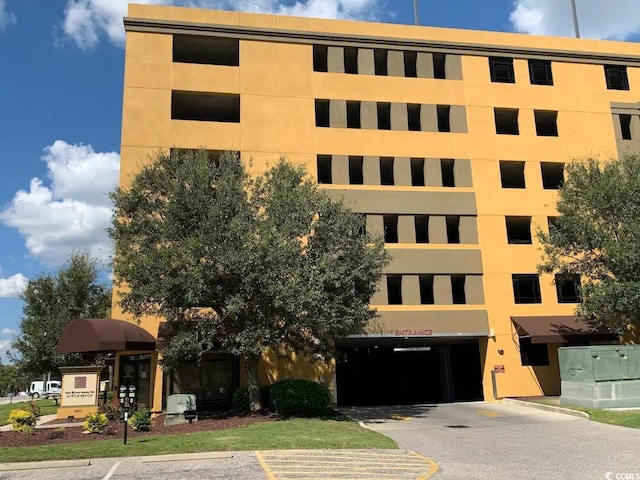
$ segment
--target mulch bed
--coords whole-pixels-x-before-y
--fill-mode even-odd
[[[122,439],[124,432],[124,423],[116,421],[111,421],[102,434],[91,434],[83,433],[82,421],[77,420],[78,426],[54,428],[39,428],[34,430],[33,434],[26,434],[19,432],[0,432],[0,447],[47,445],[80,442],[96,441],[108,439]],[[153,425],[150,432],[134,432],[129,425],[128,432],[128,438],[159,436],[163,435],[186,434],[195,432],[230,429],[260,422],[275,421],[278,417],[266,414],[238,415],[231,412],[213,414],[208,418],[200,419],[190,424],[186,423],[177,425],[164,426],[164,415],[160,415],[153,419]],[[64,423],[70,423],[65,420],[57,420],[46,424],[52,427],[57,424]]]

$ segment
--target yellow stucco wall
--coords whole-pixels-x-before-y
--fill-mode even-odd
[[[610,103],[639,101],[640,67],[628,67],[630,91],[607,90],[602,66],[569,59],[553,62],[554,86],[530,85],[526,59],[514,58],[516,84],[491,83],[486,53],[461,55],[463,81],[312,72],[312,44],[303,44],[240,40],[240,67],[172,63],[172,37],[170,33],[127,32],[121,160],[121,186],[125,186],[147,156],[160,149],[205,147],[217,150],[238,150],[260,170],[283,154],[316,172],[316,153],[350,155],[471,159],[473,187],[455,191],[473,191],[476,197],[478,234],[482,260],[485,306],[494,337],[481,340],[485,398],[492,399],[490,368],[505,364],[505,373],[497,376],[499,397],[559,393],[556,346],[550,346],[550,367],[522,367],[511,316],[572,315],[575,305],[558,303],[550,275],[541,277],[542,304],[515,305],[511,281],[511,273],[535,273],[540,254],[537,239],[530,245],[507,245],[504,215],[532,216],[532,223],[546,230],[547,216],[554,216],[555,191],[542,189],[540,161],[561,162],[590,154],[613,155],[617,152]],[[567,50],[579,55],[596,53],[640,56],[639,44],[396,25],[309,19],[169,7],[129,5],[130,18],[329,33],[476,44],[543,50]],[[466,105],[468,134],[318,128],[314,127],[314,98],[454,105]],[[241,124],[171,120],[171,89],[241,94]],[[501,189],[499,160],[525,160],[526,190]],[[493,107],[519,108],[519,136],[495,135]],[[533,109],[558,111],[558,137],[537,137],[535,131]],[[271,356],[265,357],[263,379],[273,380],[289,373],[290,366]],[[455,310],[478,309],[478,305],[381,306],[386,310]],[[332,367],[320,372],[302,366],[302,370],[331,384]],[[142,319],[141,326],[157,336],[158,319]],[[155,378],[155,409],[159,405],[162,377],[159,370]],[[128,318],[117,304],[114,294],[113,318]],[[436,248],[455,249],[460,245],[440,245]]]

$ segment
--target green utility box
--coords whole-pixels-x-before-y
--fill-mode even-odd
[[[560,404],[600,408],[627,408],[640,407],[640,345],[600,345],[602,346],[564,347],[558,349],[561,380]]]

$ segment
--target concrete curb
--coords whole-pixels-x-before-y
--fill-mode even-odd
[[[509,404],[521,406],[561,414],[567,415],[580,418],[589,419],[590,415],[585,412],[549,405],[526,401],[513,399],[509,398],[503,398],[502,401],[505,404]]]
[[[15,463],[0,463],[0,471],[9,471],[28,470],[43,469],[58,468],[81,467],[91,466],[91,460],[87,459],[83,460],[66,460],[50,461]]]
[[[228,452],[202,452],[200,453],[173,454],[139,457],[142,463],[148,463],[165,462],[178,461],[201,460],[219,459],[228,458],[233,458],[234,455]]]

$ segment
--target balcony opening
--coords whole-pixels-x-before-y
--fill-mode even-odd
[[[455,160],[453,159],[441,159],[440,163],[441,165],[441,169],[442,187],[455,187],[455,172],[454,174]]]
[[[317,155],[317,178],[319,184],[332,184],[332,155]]]
[[[363,156],[349,156],[349,183],[353,185],[363,185]]]
[[[447,242],[450,244],[460,244],[459,224],[460,226],[460,216],[446,216],[446,220]]]
[[[378,102],[377,104],[377,108],[378,130],[391,130],[391,103],[386,103]]]
[[[240,123],[240,95],[234,94],[202,93],[196,92],[172,91],[171,118],[177,120],[186,120],[216,122]]]
[[[450,121],[450,105],[437,105],[437,114],[438,132],[451,132]]]
[[[425,181],[424,168],[425,162],[424,158],[411,158],[410,162],[411,166],[411,172],[412,186],[425,186]]]
[[[316,127],[330,127],[330,100],[322,99],[315,99],[315,111]]]
[[[513,63],[513,58],[495,57],[489,57],[490,76],[492,82],[505,83],[515,83],[515,77]]]
[[[553,85],[553,79],[551,61],[549,60],[544,60],[530,59],[528,62],[530,79],[530,83],[534,85],[545,85],[549,86]]]
[[[408,123],[408,127],[409,131],[421,131],[421,104],[408,104],[407,107]]]
[[[536,132],[538,136],[558,136],[558,132],[557,121],[558,111],[547,111],[535,110],[534,115],[536,128]]]
[[[398,215],[383,215],[384,239],[384,243],[398,243]]]
[[[434,284],[434,275],[419,275],[419,279],[420,297],[421,304],[431,305],[435,303],[434,298],[433,284]]]
[[[347,128],[353,128],[357,129],[361,128],[361,103],[358,101],[347,101],[346,105],[347,111]]]
[[[466,304],[465,283],[466,278],[465,275],[452,275],[451,280],[452,296],[453,304]]]
[[[526,187],[525,182],[525,162],[515,161],[500,161],[500,172],[502,188],[515,188],[522,189]]]
[[[433,60],[434,78],[439,79],[446,79],[446,54],[440,53],[433,53]]]
[[[380,157],[380,167],[381,185],[394,185],[394,157]]]
[[[627,73],[627,67],[619,65],[604,65],[604,69],[607,87],[607,89],[622,90],[629,90],[629,85]]]
[[[496,129],[496,134],[509,135],[519,135],[518,116],[520,110],[516,109],[494,108],[494,113]]]
[[[374,52],[374,69],[375,75],[382,76],[388,76],[388,51],[384,50],[376,49]]]
[[[549,233],[550,233],[554,230],[557,230],[559,227],[559,217],[555,216],[548,216],[547,219]]]
[[[429,215],[415,215],[415,229],[416,243],[429,243],[429,233],[428,229],[429,225]]]
[[[413,78],[417,77],[417,52],[413,51],[404,51],[404,67],[405,77]]]
[[[328,47],[324,45],[313,45],[313,68],[315,72],[328,72]]]
[[[560,163],[542,162],[541,165],[542,180],[544,189],[557,189],[561,188],[564,182],[564,164]]]
[[[345,73],[350,74],[358,74],[358,49],[354,47],[344,47],[344,67]]]
[[[387,275],[386,279],[387,281],[387,285],[388,305],[402,305],[402,275]]]
[[[538,274],[512,274],[512,280],[514,295],[514,300],[516,304],[522,304],[541,303],[541,298],[539,278]]]
[[[531,225],[531,217],[525,216],[505,216],[506,222],[507,239],[509,244],[532,244]]]
[[[178,35],[173,35],[173,62],[180,63],[201,64],[231,66],[239,66],[239,43],[238,39],[221,38],[210,36]]]
[[[355,233],[358,237],[362,237],[366,236],[367,230],[366,226],[367,222],[367,215],[365,214],[359,213],[355,215],[358,217],[358,221],[356,225],[356,228]]]
[[[620,114],[619,117],[620,125],[621,129],[622,139],[627,140],[632,140],[631,128],[631,124],[632,116],[628,114]]]

